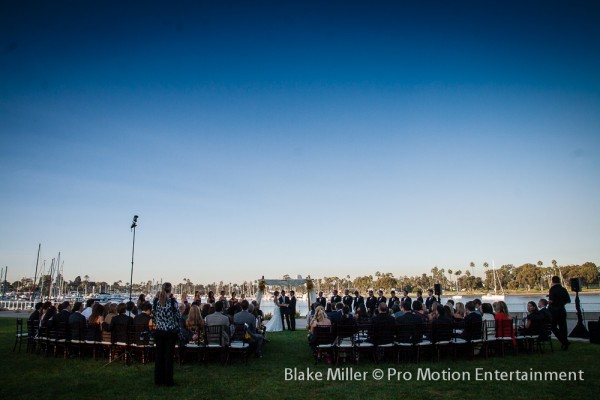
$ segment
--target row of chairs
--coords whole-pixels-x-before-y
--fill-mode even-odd
[[[230,363],[231,356],[238,355],[247,363],[251,348],[251,341],[245,324],[233,324],[233,331],[230,336],[225,333],[222,325],[210,326],[205,326],[204,331],[204,335],[198,334],[198,339],[181,344],[179,361],[182,365],[188,358],[192,358],[197,361],[204,360],[213,355],[219,358],[226,364]]]
[[[546,344],[553,351],[550,335],[551,325],[546,323],[536,334],[519,334],[517,319],[504,321],[485,321],[467,325],[463,323],[453,323],[430,324],[424,323],[408,325],[350,325],[318,326],[314,328],[311,343],[316,363],[325,356],[334,359],[337,364],[341,358],[357,362],[363,353],[369,353],[376,362],[388,353],[392,352],[396,354],[398,363],[402,359],[409,359],[418,362],[422,353],[429,352],[435,360],[439,361],[443,352],[451,353],[453,360],[459,353],[466,354],[471,358],[480,352],[487,358],[489,354],[496,353],[504,356],[507,348],[511,348],[516,355],[521,347],[529,352],[537,350],[542,353]]]
[[[142,326],[132,324],[128,325],[116,326],[110,334],[110,340],[104,340],[100,324],[93,324],[73,330],[64,322],[54,323],[51,327],[39,326],[38,320],[27,320],[27,331],[24,330],[22,319],[17,319],[17,329],[14,352],[18,344],[20,352],[22,343],[26,341],[27,347],[25,351],[40,354],[60,356],[64,358],[79,357],[90,353],[95,360],[99,356],[107,357],[111,362],[119,358],[123,358],[129,364],[134,358],[144,363],[153,360],[153,344],[147,328]]]
[[[56,323],[51,328],[39,327],[39,320],[27,320],[27,330],[24,326],[23,319],[17,319],[15,341],[13,352],[18,347],[20,352],[23,341],[28,345],[25,351],[57,356],[61,355],[65,358],[91,354],[95,360],[99,355],[106,356],[111,361],[123,357],[127,363],[135,359],[139,360],[143,363],[153,360],[154,350],[154,344],[151,333],[147,328],[132,324],[121,326],[116,326],[110,334],[110,341],[103,340],[103,335],[99,325],[90,325],[75,332],[71,331],[66,323]],[[199,359],[205,359],[212,354],[220,355],[225,362],[229,363],[231,355],[240,354],[243,359],[247,360],[251,348],[250,337],[244,324],[235,324],[233,332],[230,336],[225,334],[222,326],[206,326],[203,335],[197,335],[199,339],[178,343],[176,353],[181,364],[192,352]]]

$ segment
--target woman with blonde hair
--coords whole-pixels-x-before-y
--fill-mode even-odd
[[[160,385],[173,386],[173,361],[175,349],[175,345],[178,338],[181,316],[176,300],[171,292],[172,286],[169,282],[165,282],[158,297],[154,299],[153,311],[156,327],[154,336],[156,349],[155,352],[155,384]]]
[[[310,327],[309,333],[312,334],[315,327],[318,326],[331,326],[331,322],[327,316],[323,307],[322,306],[318,306],[315,310],[315,315],[311,322]]]
[[[201,312],[199,307],[195,305],[192,305],[189,312],[188,317],[185,324],[186,329],[189,333],[192,341],[197,343],[200,342],[204,342],[204,329],[205,323],[202,317]]]

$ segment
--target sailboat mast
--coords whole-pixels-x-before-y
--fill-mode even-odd
[[[35,296],[37,285],[37,277],[39,261],[41,247],[41,243],[40,242],[38,249],[35,272],[32,292],[32,301],[35,297]]]
[[[497,284],[496,280],[495,265],[494,260],[492,260],[493,280],[494,278],[494,293],[496,296],[497,292]]]

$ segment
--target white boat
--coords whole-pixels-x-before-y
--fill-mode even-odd
[[[504,292],[500,278],[496,276],[495,269],[495,264],[493,260],[492,262],[492,268],[494,283],[494,294],[488,293],[487,295],[483,295],[482,297],[482,301],[503,301],[505,300],[505,296]],[[497,281],[500,285],[500,288],[502,292],[501,294],[497,294],[497,287],[496,285]]]
[[[461,295],[453,295],[452,298],[454,300],[462,300],[463,296]]]
[[[483,295],[481,299],[481,300],[485,302],[496,301],[505,301],[505,295],[503,294],[494,294],[488,293],[487,295]]]

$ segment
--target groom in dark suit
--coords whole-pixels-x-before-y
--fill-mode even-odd
[[[296,300],[295,293],[293,290],[289,292],[291,296],[288,308],[288,312],[290,324],[290,330],[295,332],[296,328],[296,323],[295,319],[296,309]]]
[[[283,330],[285,330],[285,326],[284,319],[287,324],[288,330],[290,329],[290,318],[288,310],[290,302],[290,298],[285,295],[285,291],[283,290],[282,289],[278,302],[283,307],[280,307],[280,311],[282,323]]]

